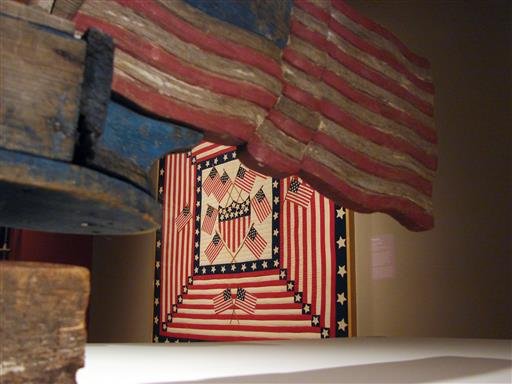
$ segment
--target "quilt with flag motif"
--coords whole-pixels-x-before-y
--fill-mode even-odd
[[[204,142],[187,153],[170,155],[160,162],[159,195],[163,205],[163,226],[157,235],[154,307],[154,342],[200,341],[239,341],[273,339],[308,339],[350,336],[352,329],[350,318],[350,261],[348,256],[348,212],[320,194],[299,177],[277,179],[263,175],[247,167],[238,160],[236,148]]]

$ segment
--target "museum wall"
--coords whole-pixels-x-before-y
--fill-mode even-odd
[[[353,7],[392,30],[413,50],[431,59],[436,87],[435,112],[439,135],[439,173],[434,185],[435,229],[424,233],[408,232],[391,219],[381,214],[355,215],[358,334],[363,336],[431,336],[472,337],[512,337],[511,264],[512,247],[511,140],[511,46],[510,35],[511,9],[508,2],[438,1],[348,1]],[[93,240],[92,285],[89,340],[108,342],[151,341],[153,297],[154,234],[140,236],[98,237]]]
[[[356,236],[358,329],[360,335],[483,337],[512,337],[511,268],[512,249],[511,142],[511,6],[507,1],[429,1],[371,2],[349,1],[354,8],[392,30],[412,49],[430,59],[436,88],[435,115],[438,130],[439,152],[438,176],[434,185],[435,229],[424,233],[409,233],[391,219],[381,214],[355,215]]]

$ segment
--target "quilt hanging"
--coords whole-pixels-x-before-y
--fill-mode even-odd
[[[154,342],[209,341],[237,341],[277,339],[345,337],[351,335],[350,308],[350,266],[347,210],[318,193],[298,177],[275,179],[256,172],[243,165],[237,158],[236,148],[203,142],[188,153],[170,155],[161,161],[159,173],[159,195],[164,209],[162,230],[157,233],[155,272],[154,323]]]

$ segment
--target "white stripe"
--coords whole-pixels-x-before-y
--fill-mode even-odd
[[[321,238],[324,234],[318,233],[318,229],[320,228],[321,217],[321,213],[319,209],[320,195],[315,192],[314,197],[316,213],[316,221],[315,223],[317,231],[316,242],[315,247],[316,251],[315,253],[316,271],[317,287],[315,308],[315,314],[321,314],[321,304],[322,282],[322,266],[321,247]]]
[[[279,280],[279,276],[276,272],[276,274],[272,274],[260,276],[252,277],[245,277],[229,278],[229,276],[221,278],[212,279],[204,280],[194,280],[193,286],[209,285],[216,284],[235,284],[249,282],[271,281],[275,281]]]

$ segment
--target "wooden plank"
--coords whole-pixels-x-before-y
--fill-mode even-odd
[[[134,111],[115,102],[110,102],[104,131],[91,150],[91,157],[87,164],[91,166],[130,181],[149,193],[151,189],[149,177],[150,169],[155,162],[170,152],[182,151],[191,148],[200,142],[203,135],[196,131],[165,121],[158,120]]]
[[[2,53],[0,64],[0,74],[1,78],[0,93],[2,102],[0,108],[0,147],[31,153],[50,158],[71,161],[73,156],[83,73],[86,43],[66,34],[28,21],[13,18],[2,13],[0,17],[0,42]]]
[[[84,365],[84,349],[86,340],[85,317],[89,294],[89,271],[81,267],[42,263],[1,261],[0,266],[0,284],[2,291],[0,298],[0,311],[2,318],[0,322],[0,383],[25,383],[54,384],[75,383],[75,372]]]
[[[72,35],[74,34],[75,28],[73,22],[61,18],[53,15],[48,14],[45,10],[34,7],[29,7],[14,1],[8,0],[2,0],[0,3],[0,13],[9,16],[25,20],[29,22],[44,26]]]
[[[153,197],[131,184],[87,168],[67,163],[0,149],[0,226],[5,226],[63,233],[90,234],[117,234],[146,233],[159,228],[161,220],[161,207]]]
[[[78,11],[84,0],[55,0],[52,10],[52,14],[64,18],[71,20]]]

